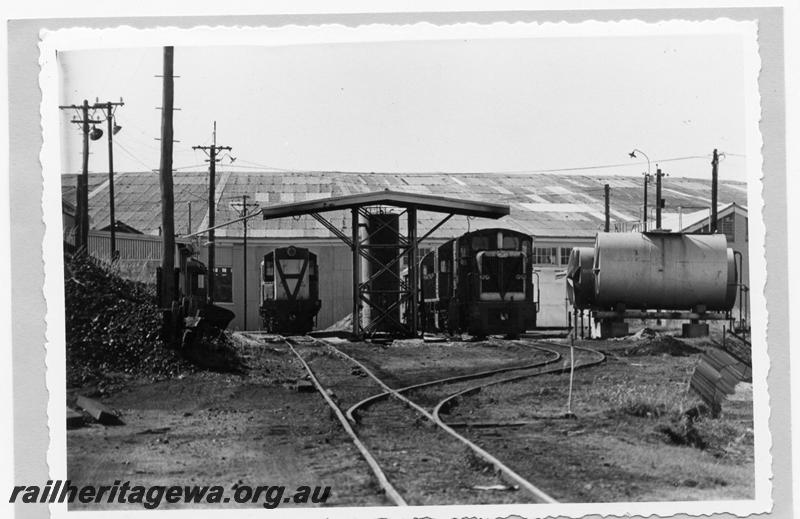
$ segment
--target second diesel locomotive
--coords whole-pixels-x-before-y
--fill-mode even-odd
[[[319,296],[319,284],[317,255],[304,248],[291,246],[276,249],[266,254],[261,263],[261,299],[260,312],[263,322],[263,328],[270,333],[280,333],[303,334],[312,330],[316,323],[316,317],[321,307]]]
[[[538,303],[535,299],[532,272],[532,239],[529,235],[508,229],[494,228],[470,232],[447,242],[421,260],[422,326],[429,331],[465,332],[478,337],[493,334],[517,335],[536,326]]]

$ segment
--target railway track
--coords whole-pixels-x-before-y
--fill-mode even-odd
[[[450,426],[443,417],[454,403],[489,386],[512,382],[543,374],[562,372],[570,368],[564,353],[570,350],[568,346],[525,340],[515,341],[545,355],[534,362],[438,379],[394,389],[360,361],[330,343],[310,338],[289,338],[285,342],[307,371],[310,378],[367,462],[388,499],[396,505],[419,504],[442,504],[436,490],[445,493],[444,502],[486,502],[486,494],[476,495],[475,489],[507,488],[524,490],[530,502],[553,503],[554,499],[493,455]],[[584,348],[575,348],[581,352],[575,363],[576,369],[597,365],[604,360],[603,354]],[[513,492],[492,493],[495,502],[521,502]],[[432,482],[442,484],[442,489],[420,487]],[[410,463],[413,471],[405,470]]]

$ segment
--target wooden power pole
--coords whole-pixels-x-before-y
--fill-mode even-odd
[[[208,155],[209,171],[208,227],[210,228],[208,238],[208,284],[208,298],[211,303],[214,299],[215,273],[215,234],[214,230],[215,222],[215,204],[216,164],[219,160],[217,157],[218,152],[222,150],[230,151],[232,148],[228,146],[218,146],[216,143],[216,122],[214,120],[212,134],[212,144],[209,146],[193,146],[192,149],[204,151]]]
[[[258,207],[258,203],[247,203],[249,196],[245,194],[241,196],[241,207],[239,213],[242,220],[243,228],[243,267],[242,272],[243,312],[243,329],[247,330],[247,292],[248,280],[247,276],[248,270],[247,264],[248,244],[247,234],[248,228],[248,219],[251,215],[248,209]]]
[[[162,229],[161,293],[162,299],[160,303],[163,308],[170,307],[175,291],[174,260],[175,252],[174,209],[174,198],[172,168],[173,164],[173,124],[174,90],[173,67],[174,47],[168,46],[163,48],[163,79],[161,136],[160,173]]]
[[[718,198],[718,170],[719,158],[717,149],[714,149],[711,163],[712,167],[712,182],[711,189],[712,187],[711,198],[711,219],[709,229],[712,234],[717,232],[717,221],[718,217],[717,212]]]
[[[80,105],[63,105],[58,107],[61,109],[71,109],[77,111],[81,116],[73,118],[70,122],[81,125],[82,137],[82,167],[81,174],[78,178],[76,197],[76,240],[75,242],[76,250],[86,250],[88,246],[89,216],[88,215],[88,170],[90,125],[101,124],[101,120],[90,119],[89,114],[90,106],[87,99]]]
[[[656,229],[660,230],[661,228],[663,202],[662,197],[662,177],[665,176],[660,168],[657,167],[656,178]]]
[[[610,185],[605,183],[604,188],[604,207],[605,209],[604,213],[605,219],[604,231],[609,233],[610,229]]]

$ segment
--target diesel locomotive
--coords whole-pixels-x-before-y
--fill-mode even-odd
[[[421,265],[421,324],[426,331],[466,332],[479,337],[494,334],[517,335],[536,326],[538,303],[535,299],[532,271],[532,237],[509,229],[493,228],[470,232],[447,242],[422,258]]]
[[[261,263],[261,299],[260,312],[263,322],[263,328],[271,333],[280,333],[303,334],[312,330],[316,323],[316,317],[321,307],[319,296],[319,284],[317,255],[304,248],[291,246],[276,249],[266,254]]]

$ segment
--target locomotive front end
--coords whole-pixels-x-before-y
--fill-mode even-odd
[[[316,323],[316,317],[321,307],[318,290],[318,273],[317,256],[306,249],[294,247],[277,248],[265,255],[262,264],[262,285],[261,298],[262,302],[260,310],[264,329],[271,333],[282,333],[303,334],[312,330]]]

